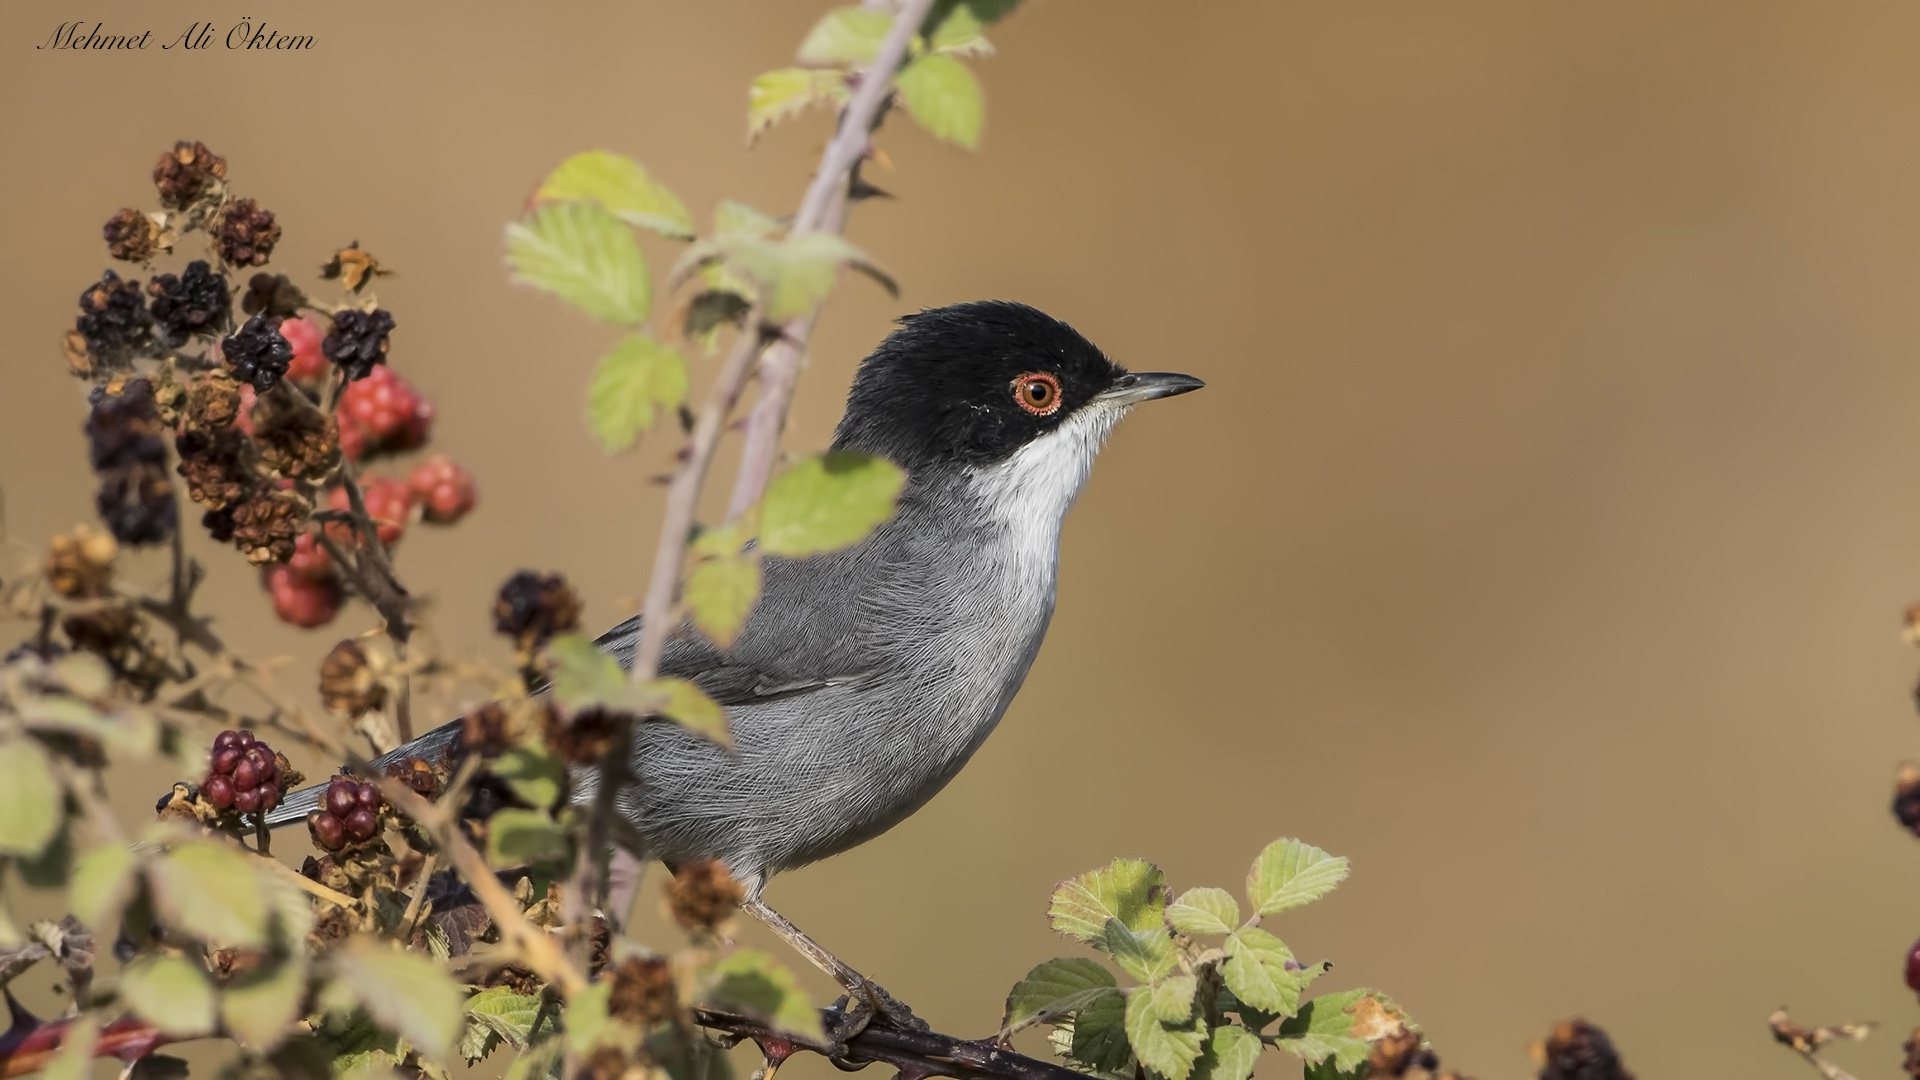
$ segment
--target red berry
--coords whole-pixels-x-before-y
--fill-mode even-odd
[[[243,813],[251,813],[259,810],[259,791],[256,787],[235,791],[233,802],[234,808]]]
[[[425,521],[437,524],[448,524],[456,521],[475,506],[477,495],[472,474],[443,455],[435,455],[412,470],[408,481],[410,489],[423,506]]]
[[[293,346],[294,355],[284,376],[299,382],[318,382],[326,373],[328,364],[321,347],[323,335],[317,326],[307,317],[285,319],[279,324],[278,332]]]
[[[212,762],[212,772],[222,776],[230,776],[243,753],[238,747],[231,746],[226,749],[218,751],[214,756]]]
[[[344,826],[341,819],[329,813],[315,812],[309,818],[310,832],[317,845],[326,850],[337,850],[343,846],[346,838]]]
[[[417,449],[425,445],[429,440],[435,414],[434,406],[422,397],[418,402],[412,414],[389,441],[390,448],[399,451]]]
[[[403,536],[406,524],[411,516],[412,492],[400,481],[384,478],[369,478],[363,483],[362,496],[368,516],[372,519],[382,544],[390,547]],[[343,545],[357,543],[357,531],[343,521],[328,524],[329,535]],[[350,510],[351,501],[342,485],[329,490],[327,508],[344,513]]]
[[[325,806],[328,813],[343,819],[355,806],[354,783],[343,777],[336,777],[330,784],[325,794]]]
[[[243,757],[235,766],[231,775],[237,791],[250,791],[259,785],[259,776],[257,767],[252,760]]]
[[[319,544],[314,532],[307,532],[296,538],[294,551],[286,564],[295,574],[312,583],[325,583],[331,579],[333,570],[331,557],[327,550]]]
[[[373,784],[362,782],[357,785],[355,792],[355,800],[359,807],[372,811],[377,811],[381,804],[381,797],[377,789]]]
[[[256,736],[251,730],[241,729],[236,734],[234,745],[242,749],[255,745],[258,741]]]
[[[401,435],[403,427],[417,420],[422,402],[414,388],[403,378],[384,365],[378,365],[367,377],[347,384],[340,402],[340,412],[355,423],[370,446],[383,446]]]
[[[271,811],[279,803],[280,795],[278,787],[269,785],[260,788],[260,811]]]
[[[277,615],[284,621],[303,628],[314,628],[329,623],[337,616],[343,597],[340,587],[333,581],[315,583],[301,577],[285,564],[267,567],[264,576]]]
[[[377,833],[377,816],[371,811],[363,807],[352,811],[344,821],[346,832],[356,840],[368,840]]]
[[[257,397],[254,387],[250,383],[241,385],[239,409],[235,425],[243,432],[250,437],[254,435],[254,426],[252,413]]]
[[[233,804],[235,792],[232,783],[227,777],[217,775],[208,779],[203,786],[202,791],[209,803],[217,809],[225,810]]]
[[[227,749],[236,745],[239,732],[232,730],[224,730],[214,739],[213,750],[215,754]]]

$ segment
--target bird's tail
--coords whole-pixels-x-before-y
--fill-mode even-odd
[[[373,760],[371,765],[378,770],[418,756],[434,766],[445,762],[457,747],[463,724],[457,720],[433,730]],[[328,783],[322,782],[288,793],[276,807],[264,815],[268,828],[277,828],[302,822],[321,805]]]

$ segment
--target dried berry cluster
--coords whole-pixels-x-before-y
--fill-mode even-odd
[[[357,242],[335,252],[320,275],[345,287],[347,303],[332,307],[316,303],[285,274],[258,271],[239,287],[235,272],[261,267],[272,258],[284,232],[274,212],[229,191],[228,162],[202,143],[182,141],[160,156],[152,171],[159,209],[122,208],[101,227],[111,257],[143,265],[174,251],[184,237],[197,232],[205,238],[207,255],[154,274],[145,286],[109,270],[83,291],[63,349],[75,374],[96,383],[87,430],[100,488],[97,505],[109,532],[121,545],[151,545],[173,538],[179,525],[175,473],[212,538],[239,548],[262,571],[262,583],[282,620],[307,628],[335,619],[349,590],[373,596],[367,575],[384,574],[384,556],[336,565],[320,534],[354,552],[366,551],[347,486],[357,484],[347,464],[420,449],[430,441],[435,409],[414,387],[387,366],[396,319],[363,290],[385,270]],[[365,480],[363,503],[387,547],[417,518],[438,525],[454,523],[475,505],[472,475],[442,455],[416,464],[408,477]],[[93,589],[70,551],[62,565],[66,588]]]
[[[249,730],[228,730],[220,733],[214,741],[209,773],[201,784],[201,793],[208,803],[221,812],[230,809],[245,813],[266,812],[278,805],[282,790],[284,760]]]
[[[1626,1070],[1606,1032],[1583,1020],[1576,1019],[1557,1023],[1545,1042],[1535,1049],[1539,1062],[1538,1080],[1633,1080],[1633,1074]]]
[[[512,639],[524,654],[545,645],[553,636],[572,631],[577,627],[581,613],[581,603],[564,578],[557,574],[544,574],[523,570],[512,576],[500,589],[493,611],[496,631]]]

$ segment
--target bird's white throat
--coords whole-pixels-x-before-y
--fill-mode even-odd
[[[1083,488],[1098,453],[1111,430],[1127,412],[1131,404],[1094,399],[1081,407],[1053,430],[1023,446],[1006,460],[974,470],[973,487],[988,517],[1004,530],[1004,542],[996,548],[1022,585],[1044,587],[1050,598],[1057,562],[1062,519]]]

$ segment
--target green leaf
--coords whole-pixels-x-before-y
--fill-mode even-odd
[[[1176,1024],[1188,1022],[1194,1018],[1193,1007],[1198,985],[1197,977],[1193,975],[1171,975],[1155,981],[1151,987],[1153,1006],[1156,1014],[1163,1023]]]
[[[1167,892],[1160,869],[1152,864],[1138,859],[1117,859],[1104,868],[1088,872],[1055,887],[1048,912],[1053,930],[1090,944],[1105,939],[1107,919],[1116,918],[1130,930],[1142,930],[1161,925]]]
[[[18,859],[15,863],[23,881],[35,888],[58,888],[67,884],[73,867],[72,832],[69,821],[63,818],[54,838],[46,844],[38,855]]]
[[[653,702],[652,709],[668,719],[724,747],[731,748],[732,743],[726,716],[721,707],[691,681],[679,678],[663,677],[650,680],[636,689],[638,693]]]
[[[207,942],[242,947],[261,947],[267,943],[270,907],[269,896],[247,854],[227,845],[211,841],[189,840],[176,843],[164,856],[148,861],[148,878],[158,914],[167,925]]]
[[[58,832],[63,820],[63,793],[53,774],[51,759],[36,741],[25,737],[0,741],[0,855],[34,856],[40,853]]]
[[[1247,1029],[1231,1024],[1223,1024],[1211,1031],[1205,1050],[1195,1066],[1192,1080],[1249,1080],[1263,1048],[1261,1040]]]
[[[334,954],[334,974],[375,1021],[413,1043],[428,1058],[446,1057],[463,1027],[463,992],[439,966],[420,956],[391,948],[368,937],[357,937]]]
[[[1221,969],[1225,982],[1238,1000],[1263,1010],[1283,1015],[1292,1013],[1298,1005],[1299,997],[1311,975],[1296,966],[1290,969],[1293,954],[1280,939],[1268,932],[1257,928],[1247,928],[1228,936],[1225,946],[1227,957]]]
[[[840,267],[850,264],[869,273],[897,296],[897,286],[857,247],[836,233],[811,232],[787,237],[773,252],[777,260],[773,273],[762,271],[755,276],[771,286],[767,307],[769,316],[775,319],[790,318],[810,310],[830,293]]]
[[[734,1009],[769,1023],[778,1030],[815,1042],[824,1040],[819,1016],[800,989],[792,972],[763,952],[742,948],[717,962],[712,971],[714,981],[706,995],[707,1000],[720,1007]]]
[[[564,860],[570,853],[566,832],[550,817],[542,811],[509,808],[500,810],[488,820],[487,853],[489,862],[497,868],[508,868],[536,863]]]
[[[953,7],[939,23],[931,36],[930,47],[934,52],[956,55],[990,56],[994,53],[994,48],[984,35],[984,24],[970,7],[958,5]]]
[[[650,281],[641,251],[631,230],[609,211],[593,203],[568,203],[544,204],[507,229],[508,262],[516,280],[557,295],[592,316],[619,325],[637,325],[645,321],[651,308]]]
[[[267,1051],[279,1045],[292,1031],[292,1025],[301,1015],[307,987],[304,953],[295,953],[270,966],[249,971],[236,977],[221,994],[220,1010],[226,1029],[256,1050]]]
[[[76,862],[69,886],[70,905],[76,917],[99,933],[109,932],[118,926],[121,911],[129,898],[138,861],[133,850],[128,845],[111,843],[86,851]]]
[[[1156,926],[1137,932],[1130,930],[1117,918],[1109,918],[1105,924],[1103,940],[1092,943],[1107,953],[1127,973],[1140,981],[1150,983],[1157,982],[1172,971],[1176,963],[1175,949],[1165,928]]]
[[[516,797],[534,808],[549,808],[558,800],[566,779],[565,764],[536,740],[529,740],[511,748],[492,764],[491,771],[509,784]]]
[[[1223,889],[1208,887],[1188,889],[1165,910],[1166,923],[1180,933],[1188,936],[1229,934],[1240,921],[1239,907],[1231,894]]]
[[[1074,1060],[1098,1072],[1132,1074],[1132,1053],[1125,1030],[1126,999],[1117,994],[1098,999],[1075,1014],[1069,1054]]]
[[[847,547],[863,539],[890,516],[907,477],[899,467],[884,459],[850,452],[836,451],[800,460],[771,481],[762,504],[760,546],[765,553],[796,558]]]
[[[213,986],[205,970],[198,964],[179,955],[163,954],[137,959],[125,969],[120,984],[120,997],[132,1011],[169,1034],[189,1037],[209,1034],[214,1030],[216,1000]]]
[[[733,555],[701,560],[689,574],[683,595],[694,623],[714,643],[724,648],[731,645],[744,625],[759,595],[762,585],[762,573],[759,559],[750,556]]]
[[[1084,1009],[1107,996],[1118,996],[1115,979],[1105,968],[1090,959],[1074,957],[1050,960],[1036,966],[1014,986],[1007,1000],[1002,1030],[1012,1031],[1036,1022]]]
[[[503,1080],[556,1080],[560,1075],[564,1059],[564,1039],[550,1039],[542,1042],[514,1060],[507,1070]]]
[[[689,384],[686,363],[675,349],[641,333],[625,338],[597,363],[588,390],[587,419],[590,429],[609,453],[629,448],[639,436],[649,430],[661,412],[675,409],[684,401]]]
[[[1310,1064],[1329,1063],[1342,1072],[1353,1072],[1365,1061],[1369,1053],[1368,1024],[1363,1023],[1362,1011],[1381,1011],[1397,1016],[1399,1010],[1377,992],[1362,988],[1323,995],[1302,1004],[1295,1014],[1282,1022],[1275,1034],[1274,1045],[1298,1056]],[[1370,999],[1374,1002],[1372,1009],[1362,1004]]]
[[[725,239],[740,237],[763,239],[776,235],[783,227],[778,220],[746,204],[731,200],[721,200],[716,206],[712,216],[716,238]]]
[[[984,95],[977,78],[965,64],[951,55],[931,53],[909,63],[898,76],[897,87],[907,112],[934,137],[968,150],[977,150],[984,119]]]
[[[591,984],[568,1000],[564,1016],[564,1043],[569,1052],[582,1056],[597,1045],[613,1023],[609,1014],[611,980],[603,979]]]
[[[1247,1028],[1255,1032],[1259,1032],[1280,1018],[1280,1014],[1258,1009],[1253,1006],[1238,1000],[1224,984],[1219,987],[1216,995],[1215,1008],[1220,1013],[1238,1013]]]
[[[820,19],[800,46],[798,58],[803,64],[818,65],[845,64],[866,64],[873,61],[893,22],[893,16],[887,12],[856,6],[835,9]]]
[[[92,1016],[83,1015],[72,1022],[61,1041],[60,1047],[41,1075],[43,1080],[87,1080],[91,1072],[91,1062],[97,1045],[100,1032],[99,1021]]]
[[[752,81],[749,90],[749,143],[771,127],[817,104],[841,105],[849,96],[845,72],[837,69],[812,69],[800,67],[787,67],[763,73]]]
[[[1344,857],[1335,857],[1322,850],[1291,838],[1274,841],[1254,861],[1247,875],[1247,895],[1257,914],[1264,917],[1309,903],[1329,893],[1349,875],[1349,860]]]
[[[602,650],[584,635],[572,634],[554,638],[547,647],[548,658],[552,663],[551,684],[554,697],[566,708],[573,709],[596,705],[624,706],[628,699],[628,682],[626,673],[615,658]]]
[[[1170,1080],[1185,1080],[1202,1050],[1203,1033],[1191,1024],[1175,1027],[1164,1024],[1158,1017],[1150,994],[1138,990],[1128,996],[1125,1012],[1125,1028],[1128,1041],[1135,1055],[1142,1063]]]
[[[532,1034],[532,1026],[538,1015],[541,998],[537,995],[522,995],[505,986],[483,990],[467,1000],[466,1009],[468,1015],[487,1027],[516,1049],[525,1049]]]
[[[636,160],[607,150],[590,150],[569,157],[548,176],[534,197],[536,202],[572,201],[596,203],[627,223],[676,239],[691,239],[695,233],[693,219],[675,193],[653,178]]]

